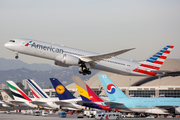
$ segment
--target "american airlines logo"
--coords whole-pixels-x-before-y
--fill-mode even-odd
[[[30,46],[33,47],[37,49],[39,49],[47,51],[56,52],[54,53],[59,53],[63,54],[63,49],[56,48],[52,46],[48,46],[39,44],[37,44],[34,42],[32,43],[32,41],[31,41],[24,46],[32,45]],[[33,44],[29,44],[31,43]]]

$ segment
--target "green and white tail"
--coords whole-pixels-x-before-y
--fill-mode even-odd
[[[9,88],[11,91],[15,100],[23,100],[32,101],[19,87],[12,81],[8,80],[7,83],[9,87]]]

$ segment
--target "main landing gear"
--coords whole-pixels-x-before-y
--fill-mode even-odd
[[[88,70],[90,69],[86,67],[85,63],[84,63],[80,65],[79,69],[79,73],[84,75],[88,74],[89,76],[91,73],[92,72]]]

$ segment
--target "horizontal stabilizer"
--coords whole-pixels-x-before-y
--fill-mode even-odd
[[[157,71],[151,71],[153,72],[163,76],[180,76],[180,71],[170,71],[164,70],[161,70]]]
[[[13,100],[11,102],[16,104],[19,103],[25,103],[25,101],[21,101]]]
[[[112,106],[120,107],[124,105],[124,103],[111,102],[104,102],[107,106],[114,107]]]
[[[62,101],[56,101],[55,103],[58,105],[71,104],[70,102]]]
[[[83,106],[90,105],[98,105],[96,103],[92,102],[81,101],[77,101],[78,104]]]
[[[168,109],[166,110],[171,109],[176,107],[174,106],[156,106],[156,107],[164,109]]]
[[[38,101],[31,101],[31,103],[39,105],[40,104],[46,104],[48,102]]]

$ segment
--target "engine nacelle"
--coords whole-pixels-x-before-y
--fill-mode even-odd
[[[60,61],[55,61],[54,64],[58,66],[67,67],[69,67],[69,65],[64,64]]]
[[[61,62],[66,65],[79,65],[79,63],[80,59],[77,57],[70,55],[65,54],[57,56],[55,60]]]

